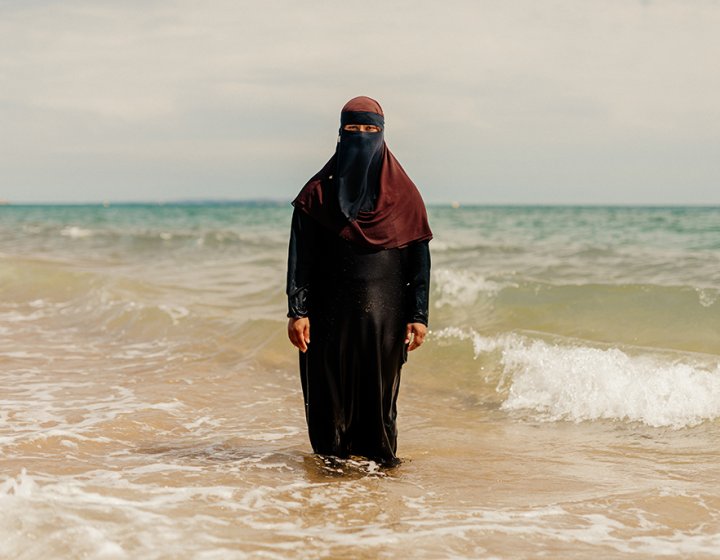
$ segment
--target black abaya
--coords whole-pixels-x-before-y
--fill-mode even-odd
[[[362,456],[387,464],[396,464],[396,406],[402,365],[407,360],[406,325],[413,322],[427,324],[430,259],[427,241],[417,242],[403,248],[372,250],[363,249],[321,226],[306,214],[296,209],[294,213],[290,244],[288,274],[289,317],[310,317],[310,342],[307,353],[300,355],[300,369],[306,416],[312,447],[316,453],[341,457]]]

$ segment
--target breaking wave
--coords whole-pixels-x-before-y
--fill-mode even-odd
[[[654,427],[684,428],[720,418],[720,361],[715,356],[636,349],[603,348],[584,345],[580,342],[552,342],[517,334],[485,337],[471,330],[447,328],[433,334],[438,339],[457,339],[471,341],[476,358],[494,353],[500,376],[496,378],[498,394],[502,397],[501,409],[508,411],[533,411],[534,417],[547,421],[567,420],[576,422],[602,420],[638,422]]]

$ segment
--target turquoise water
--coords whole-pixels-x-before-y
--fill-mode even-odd
[[[433,260],[430,337],[405,366],[401,393],[399,453],[407,462],[391,474],[359,461],[334,471],[313,459],[306,439],[295,353],[285,337],[285,264],[291,207],[285,203],[181,205],[4,206],[0,216],[0,557],[210,558],[361,557],[397,556],[413,546],[419,558],[570,557],[708,556],[718,550],[720,395],[720,208],[560,207],[430,207]]]

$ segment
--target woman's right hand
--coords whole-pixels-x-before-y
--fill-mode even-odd
[[[288,336],[292,344],[298,348],[303,353],[307,351],[310,340],[310,323],[308,317],[301,317],[299,318],[290,318],[288,322]]]

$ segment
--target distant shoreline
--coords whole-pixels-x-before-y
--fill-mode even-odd
[[[144,206],[159,207],[198,207],[221,206],[256,207],[287,207],[291,205],[291,200],[264,199],[184,199],[160,201],[94,201],[72,202],[34,202],[22,201],[14,202],[0,198],[0,208],[39,207],[136,207]],[[650,209],[685,209],[689,208],[708,209],[720,209],[720,203],[696,204],[665,204],[629,203],[623,204],[611,203],[495,203],[444,201],[446,202],[426,202],[428,208],[446,208],[450,209],[477,208],[627,208]]]
[[[126,208],[149,207],[160,208],[164,207],[177,208],[201,207],[205,208],[212,207],[266,208],[270,207],[287,208],[291,206],[291,200],[170,200],[166,201],[86,202],[12,202],[0,199],[0,212],[14,208]],[[456,210],[486,208],[512,208],[523,209],[532,208],[605,209],[609,208],[626,209],[675,209],[720,210],[720,203],[708,204],[574,204],[550,204],[514,203],[510,204],[490,203],[426,202],[428,209],[441,209]]]

